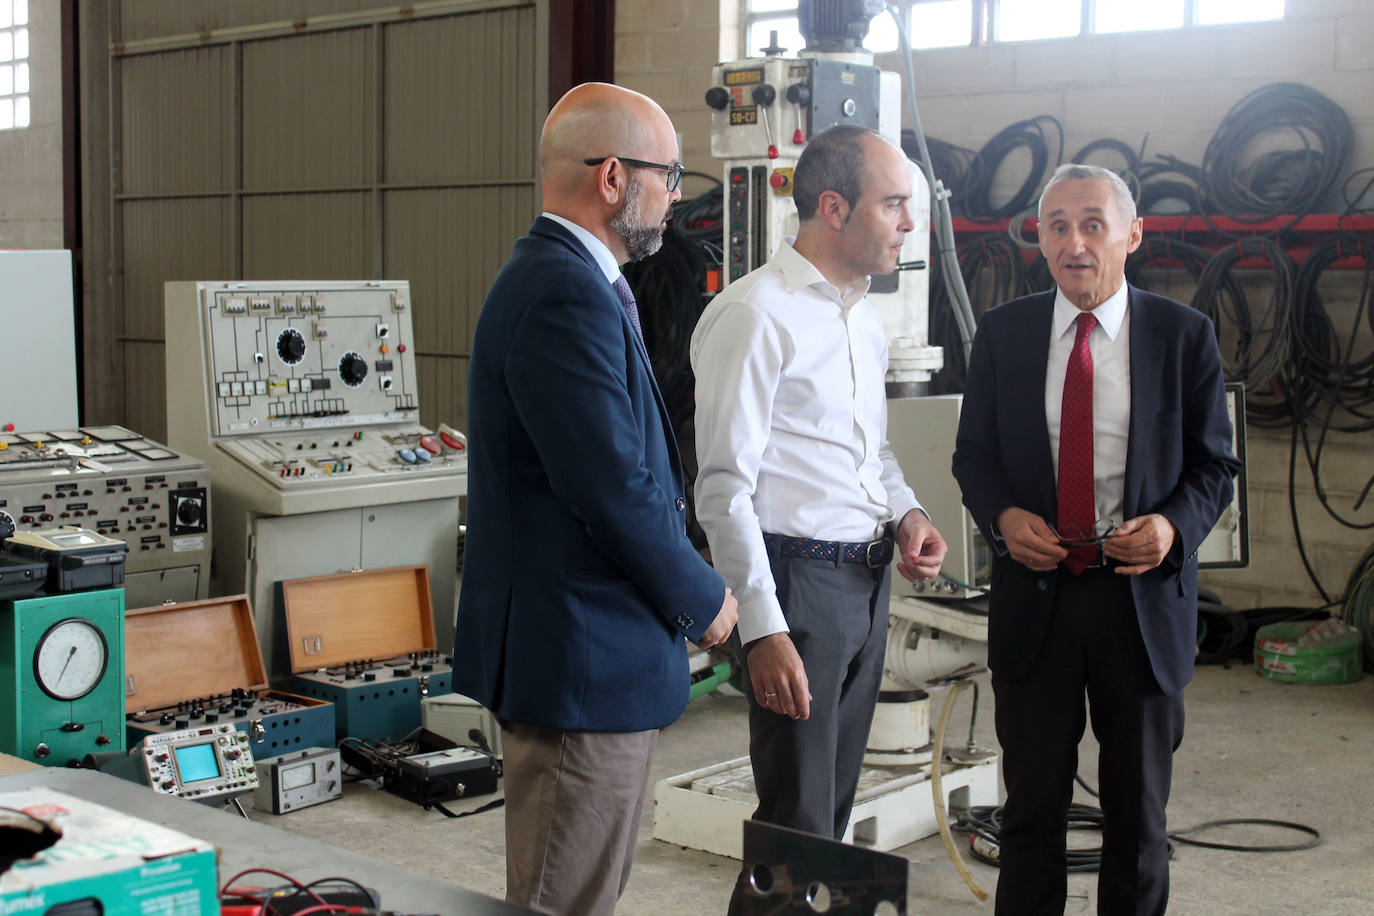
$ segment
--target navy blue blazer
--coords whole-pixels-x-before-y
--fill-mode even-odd
[[[1176,545],[1160,567],[1130,578],[1137,616],[1156,679],[1166,694],[1179,693],[1192,677],[1197,617],[1197,549],[1233,495],[1232,479],[1241,466],[1233,455],[1221,361],[1213,326],[1206,316],[1173,300],[1129,287],[1131,398],[1123,510],[1127,519],[1150,513],[1164,514],[1178,530]],[[1045,410],[1045,383],[1055,290],[1018,299],[989,311],[980,323],[972,349],[953,463],[965,504],[990,544],[998,544],[990,596],[989,663],[995,673],[1016,681],[1028,671],[1044,639],[1058,579],[1056,572],[1038,573],[1013,561],[992,533],[997,515],[1006,508],[1017,506],[1057,524],[1057,489]]]
[[[478,317],[468,377],[468,510],[463,575],[455,641],[453,687],[511,722],[543,727],[604,731],[635,731],[663,727],[678,718],[688,701],[689,677],[684,639],[700,640],[720,609],[726,587],[686,539],[684,477],[665,407],[643,349],[613,289],[594,260],[570,232],[552,220],[538,218],[499,274]]]

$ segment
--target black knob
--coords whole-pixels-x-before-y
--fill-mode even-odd
[[[797,105],[807,104],[810,100],[811,96],[811,90],[805,83],[796,83],[789,86],[786,91],[786,98],[789,103]]]
[[[722,87],[717,86],[708,89],[705,95],[705,102],[711,108],[717,110],[723,110],[728,106],[731,97],[729,91]]]
[[[171,713],[163,713],[159,718],[159,723],[163,725],[170,724],[175,720]]]
[[[176,519],[178,524],[183,527],[195,527],[201,520],[201,507],[198,499],[181,499],[176,510]]]
[[[7,539],[15,533],[16,527],[13,517],[3,510],[0,510],[0,540]]]
[[[219,715],[217,713],[207,712],[204,717],[206,723],[209,724],[217,723],[219,719]]]
[[[188,728],[189,724],[188,720],[184,719],[176,719],[174,725],[177,730]]]
[[[402,677],[408,676],[411,672],[410,666],[400,666],[393,669],[393,673],[395,676]]]
[[[771,106],[776,99],[776,90],[768,83],[756,85],[752,91],[753,101],[757,104],[766,107]]]
[[[358,354],[354,352],[348,352],[339,361],[339,371],[340,377],[344,384],[350,387],[356,387],[365,379],[368,369],[366,361]]]
[[[305,340],[297,330],[288,327],[281,332],[277,340],[277,351],[281,360],[288,365],[296,365],[303,359],[306,349]]]
[[[363,674],[363,680],[370,682],[376,680],[376,676],[375,672],[368,671]]]

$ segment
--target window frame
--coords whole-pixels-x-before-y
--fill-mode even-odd
[[[1063,40],[1076,37],[1129,35],[1147,31],[1156,32],[1220,27],[1258,22],[1285,21],[1288,17],[1288,0],[1284,2],[1284,11],[1278,19],[1257,19],[1215,24],[1199,24],[1198,19],[1200,0],[1183,0],[1183,24],[1179,26],[1165,26],[1158,29],[1100,32],[1094,30],[1098,0],[1080,0],[1080,24],[1078,33],[1051,38],[1002,40],[996,36],[999,7],[1003,0],[970,0],[972,9],[968,47],[1035,41]],[[750,11],[749,0],[739,0],[743,25],[741,37],[743,55],[747,57],[749,36],[753,26],[757,22],[790,18],[797,21],[797,8],[762,11]],[[911,19],[911,11],[915,6],[939,1],[935,0],[893,0],[901,11],[909,30]],[[946,45],[928,50],[962,47],[965,45]]]
[[[11,76],[9,92],[0,94],[0,101],[8,101],[10,105],[10,125],[0,127],[0,131],[23,130],[32,126],[32,36],[29,3],[25,0],[23,22],[16,22],[14,14],[18,0],[0,0],[0,4],[8,5],[10,9],[9,24],[0,28],[0,33],[10,36],[11,55],[9,60],[0,62],[0,66],[10,67]],[[21,31],[25,38],[25,49],[22,58],[15,53]],[[19,87],[19,70],[21,66],[25,67],[28,78],[22,92]],[[18,109],[21,99],[28,113],[24,123],[18,123]]]

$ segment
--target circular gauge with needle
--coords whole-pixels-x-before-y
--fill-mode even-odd
[[[34,674],[39,687],[52,698],[62,701],[74,701],[89,694],[100,682],[108,664],[108,649],[105,637],[100,628],[90,621],[82,618],[67,618],[52,625],[39,640],[33,656]]]

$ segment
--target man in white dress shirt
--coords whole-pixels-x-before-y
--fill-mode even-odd
[[[843,125],[821,133],[808,144],[794,172],[794,196],[801,224],[796,239],[783,241],[771,261],[733,284],[706,308],[692,337],[691,358],[696,380],[697,516],[708,536],[714,564],[739,601],[738,630],[750,709],[751,755],[760,804],[754,819],[839,839],[846,829],[881,679],[889,600],[888,566],[896,549],[901,574],[912,580],[937,576],[946,552],[945,543],[906,484],[887,442],[885,383],[888,353],[880,316],[866,298],[871,276],[894,271],[906,234],[915,227],[909,207],[912,190],[905,154],[873,131]]]

